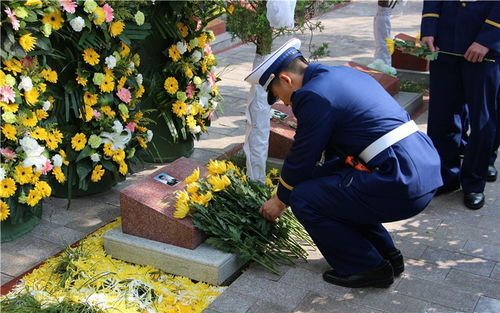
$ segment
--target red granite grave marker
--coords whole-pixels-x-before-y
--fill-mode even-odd
[[[419,58],[415,56],[408,54],[402,52],[396,49],[392,56],[392,66],[397,69],[401,69],[419,71],[429,71],[429,61],[423,58]],[[401,33],[394,37],[407,41],[415,41],[417,38]]]
[[[275,103],[271,108],[284,113],[288,115],[285,119],[281,120],[275,118],[271,119],[269,142],[268,156],[273,158],[284,159],[290,150],[293,143],[293,138],[295,134],[295,129],[291,125],[296,125],[297,122],[295,117],[293,114],[291,106],[287,106],[283,104],[280,100],[279,102]]]
[[[398,78],[384,73],[367,67],[361,64],[352,61],[343,65],[354,68],[368,74],[378,81],[387,92],[393,96],[399,92],[400,88],[400,82]]]
[[[194,227],[192,221],[189,217],[182,219],[177,219],[173,217],[176,199],[175,191],[184,189],[185,185],[182,181],[191,174],[194,169],[200,168],[200,176],[204,176],[206,172],[206,168],[202,165],[187,158],[181,158],[156,171],[140,181],[129,186],[121,191],[120,196],[120,203],[122,222],[122,229],[124,233],[130,234],[136,236],[166,243],[185,248],[193,249],[203,242],[205,235]],[[174,187],[154,179],[164,172],[180,181]]]

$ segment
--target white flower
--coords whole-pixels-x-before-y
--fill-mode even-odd
[[[26,91],[30,91],[33,87],[32,81],[30,77],[25,76],[21,76],[21,81],[18,86],[19,91],[20,90],[24,89]]]
[[[21,146],[25,153],[26,157],[23,163],[23,166],[26,167],[36,166],[38,171],[42,171],[42,169],[48,159],[44,156],[42,154],[45,150],[43,146],[40,146],[36,140],[28,136],[27,136],[20,140]]]
[[[147,142],[150,142],[152,140],[153,136],[153,132],[151,130],[147,130]]]
[[[187,44],[184,43],[180,41],[176,44],[177,48],[177,49],[181,55],[185,53],[187,50]]]
[[[131,131],[126,128],[124,129],[122,124],[117,120],[115,119],[113,128],[114,132],[113,133],[107,132],[102,132],[100,135],[101,138],[103,138],[103,142],[104,144],[108,143],[112,143],[112,150],[120,149],[124,150],[126,145],[130,141],[131,137]],[[128,134],[122,135],[123,130]]]
[[[78,32],[82,31],[82,30],[85,25],[85,23],[82,17],[79,16],[75,18],[71,20],[70,19],[70,24],[74,31]]]
[[[199,125],[195,126],[193,129],[190,129],[190,132],[194,134],[200,133],[201,131],[201,127]]]
[[[63,160],[61,155],[59,154],[57,154],[52,157],[53,165],[56,167],[61,167],[63,163]]]
[[[97,153],[95,153],[90,156],[90,157],[93,162],[99,162],[100,160],[100,155]]]
[[[109,69],[113,69],[116,65],[117,60],[116,59],[114,56],[111,55],[105,58],[105,62],[107,66]]]
[[[138,74],[136,77],[136,80],[138,85],[142,85],[143,81],[143,77],[142,74]]]
[[[207,107],[207,105],[209,101],[210,100],[208,96],[204,96],[200,95],[199,98],[199,102],[202,108],[206,109]]]
[[[41,108],[45,111],[48,111],[49,110],[51,105],[50,101],[47,100],[43,102],[43,107]]]
[[[200,52],[197,50],[196,50],[192,53],[191,58],[191,60],[195,63],[200,61],[202,56]]]
[[[135,66],[134,62],[130,62],[129,64],[129,68],[130,70],[134,70]]]
[[[4,178],[5,180],[5,175],[6,173],[4,168],[2,167],[0,167],[0,180],[1,182]]]
[[[212,90],[212,88],[208,82],[203,82],[200,87],[200,89],[199,94],[207,96],[208,95],[209,95]]]
[[[123,125],[117,120],[115,120],[114,123],[113,127],[112,127],[115,132],[117,133],[121,133],[123,130]]]

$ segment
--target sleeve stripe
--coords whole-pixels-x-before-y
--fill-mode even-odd
[[[432,17],[439,18],[439,14],[433,13],[425,13],[427,14],[423,14],[422,17],[423,18],[428,17]]]
[[[279,181],[286,189],[290,190],[290,191],[294,189],[295,188],[291,186],[285,182],[282,178],[283,177],[280,177]]]
[[[498,28],[500,28],[500,23],[497,23],[491,20],[487,19],[486,18],[485,23],[486,23]]]

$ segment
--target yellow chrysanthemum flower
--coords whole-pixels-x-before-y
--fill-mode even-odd
[[[102,106],[101,108],[101,112],[107,116],[107,117],[112,118],[117,114],[112,110],[110,106]]]
[[[37,109],[35,112],[37,119],[40,120],[46,119],[49,115],[47,112],[41,109]]]
[[[117,85],[116,89],[119,90],[123,88],[127,80],[127,78],[128,77],[124,76],[120,78],[117,84]]]
[[[41,74],[44,78],[45,80],[50,82],[52,83],[56,83],[58,79],[58,76],[56,71],[48,69],[43,69],[45,70],[42,70]]]
[[[190,184],[196,182],[199,178],[200,172],[199,168],[196,168],[192,173],[192,174],[185,178],[184,181],[185,184]]]
[[[111,92],[114,90],[115,84],[113,77],[109,75],[106,75],[103,83],[100,85],[99,86],[102,92]]]
[[[63,160],[63,164],[66,165],[70,164],[68,163],[70,162],[66,160],[67,156],[64,150],[60,149],[62,150],[59,150],[59,154],[60,154]]]
[[[164,89],[170,94],[175,94],[178,90],[178,81],[173,77],[169,77],[165,80],[164,85]]]
[[[18,111],[19,107],[19,105],[14,103],[9,103],[9,104],[0,101],[0,107],[3,111],[8,112],[16,113]]]
[[[231,183],[230,179],[225,175],[212,175],[207,178],[207,180],[212,187],[212,190],[216,192],[223,190],[228,187]]]
[[[61,11],[57,10],[52,12],[45,14],[42,20],[43,24],[49,24],[52,28],[52,29],[57,31],[61,28],[62,28],[64,20],[61,14]]]
[[[39,179],[43,173],[40,171],[35,171],[33,174],[32,178],[30,183],[32,184],[36,184],[39,180]]]
[[[27,0],[25,3],[26,6],[33,6],[42,4],[42,1],[40,0]]]
[[[93,115],[93,110],[91,106],[87,105],[85,105],[84,108],[84,118],[85,122],[88,122],[92,119]]]
[[[186,123],[189,129],[194,129],[196,126],[196,121],[192,115],[189,115],[186,119]]]
[[[0,183],[0,197],[3,198],[7,198],[11,197],[15,193],[17,189],[15,181],[11,178],[4,178]]]
[[[392,55],[394,52],[395,48],[395,44],[393,39],[389,38],[385,38],[386,43],[389,54]]]
[[[29,52],[33,50],[36,44],[36,37],[33,37],[31,33],[27,33],[19,38],[19,43],[23,49],[24,50],[27,52]]]
[[[46,130],[44,128],[40,127],[36,127],[36,129],[35,130],[30,132],[30,134],[33,138],[41,140],[46,140],[48,136],[48,134]]]
[[[84,50],[82,55],[85,62],[91,65],[95,65],[99,63],[99,60],[100,56],[95,50],[91,48],[88,48]]]
[[[11,124],[6,124],[2,127],[1,127],[3,135],[8,139],[11,140],[16,141],[17,139],[16,134],[17,136],[17,129]]]
[[[127,166],[126,162],[122,161],[119,164],[119,170],[120,174],[125,175],[128,173],[128,164]]]
[[[183,102],[178,100],[172,106],[172,112],[178,116],[179,117],[180,117],[184,116],[187,112],[187,107],[186,103]]]
[[[18,74],[16,73],[20,73],[22,69],[22,65],[20,61],[16,59],[12,58],[13,59],[6,60],[3,62],[5,66],[4,67],[5,70],[10,72],[15,76]]]
[[[10,213],[10,210],[8,205],[4,201],[0,200],[0,221],[4,221],[5,220],[9,217]]]
[[[106,16],[106,14],[103,8],[99,7],[97,7],[93,12],[93,21],[95,25],[100,25],[104,23]]]
[[[66,180],[66,178],[61,168],[59,167],[54,167],[52,171],[52,173],[55,177],[58,182],[60,183],[64,183]]]
[[[50,186],[47,182],[43,181],[38,181],[35,185],[35,189],[39,194],[42,198],[49,197],[51,194],[52,190]]]
[[[39,97],[39,93],[38,91],[34,86],[30,91],[26,91],[25,90],[24,95],[26,102],[30,105],[35,105],[38,101]]]
[[[188,204],[189,200],[189,194],[184,190],[177,192],[176,197],[177,200],[175,206],[176,210],[174,213],[174,218],[181,219],[185,217],[189,212],[189,208]]]
[[[33,175],[32,167],[24,167],[20,165],[15,168],[14,176],[13,177],[17,183],[18,183],[22,185],[31,183]]]
[[[42,198],[42,197],[35,189],[31,189],[28,195],[27,203],[28,205],[33,207],[37,205],[38,203]]]
[[[32,114],[30,118],[21,118],[21,124],[27,127],[33,127],[37,125],[38,121],[36,114],[35,115],[32,111]]]
[[[123,57],[127,56],[130,52],[130,48],[123,42],[121,42],[121,46],[120,55]]]
[[[112,37],[115,37],[121,34],[125,28],[125,24],[121,21],[115,21],[117,22],[112,22],[109,28],[109,32]]]
[[[103,169],[101,164],[97,165],[96,165],[93,170],[91,176],[91,180],[92,182],[96,182],[100,181],[105,172],[105,169]]]
[[[201,205],[206,206],[213,197],[213,196],[212,192],[208,191],[208,192],[204,194],[199,196],[197,203]]]
[[[199,188],[199,187],[198,183],[192,183],[186,186],[186,191],[190,194],[194,194],[198,192]]]
[[[143,149],[147,149],[148,146],[147,145],[145,141],[142,137],[136,136],[138,137],[136,137],[139,144]]]
[[[234,10],[234,8],[235,8],[233,4],[230,4],[226,10],[229,14],[233,14]]]
[[[64,136],[63,135],[60,130],[56,129],[55,128],[52,132],[51,136],[59,143],[61,143]]]
[[[179,31],[180,32],[182,37],[185,38],[188,34],[188,29],[182,22],[178,22],[177,25],[177,27]]]
[[[0,71],[0,87],[2,87],[6,85],[6,75],[1,69]]]
[[[82,86],[86,86],[87,82],[87,79],[84,78],[80,76],[77,76],[76,79],[77,83],[81,85]]]
[[[112,148],[112,144],[110,143],[105,143],[103,147],[103,151],[105,156],[109,157],[113,156],[114,152],[114,150]]]
[[[138,99],[142,97],[145,91],[145,87],[143,85],[139,85],[139,86],[136,92],[136,98],[138,98]]]
[[[210,175],[224,174],[227,170],[227,167],[225,162],[224,161],[214,160],[210,160],[207,166],[209,176]]]
[[[52,136],[48,136],[46,140],[46,147],[50,150],[55,150],[58,146],[59,144],[57,140]]]
[[[176,45],[172,45],[168,50],[169,54],[169,57],[175,62],[177,62],[181,57],[180,52],[178,50]]]
[[[198,47],[204,49],[206,45],[207,39],[207,35],[208,34],[204,33],[202,34],[197,38],[198,40]]]
[[[44,93],[46,90],[46,84],[44,83],[39,83],[38,86],[38,90],[39,88],[40,92]]]
[[[82,133],[78,133],[74,136],[73,136],[71,141],[72,147],[75,151],[80,151],[84,148],[87,141],[86,135]]]
[[[192,70],[187,64],[184,68],[184,72],[187,78],[192,79],[194,75]]]
[[[112,158],[115,162],[119,163],[123,161],[124,161],[125,157],[126,156],[124,151],[122,149],[118,149],[114,151]]]
[[[98,100],[98,96],[97,94],[93,94],[87,91],[84,94],[84,101],[85,105],[92,106],[96,104]]]

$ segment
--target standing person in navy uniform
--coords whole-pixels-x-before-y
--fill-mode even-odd
[[[485,203],[484,191],[486,180],[495,173],[489,173],[488,168],[492,156],[500,138],[500,113],[500,1],[424,1],[421,29],[422,41],[433,51],[438,49],[448,52],[463,54],[464,56],[453,56],[440,53],[437,60],[430,62],[430,96],[428,126],[428,133],[440,155],[442,166],[441,171],[444,183],[439,193],[449,192],[460,188],[461,184],[464,194],[464,204],[470,209],[480,209]],[[460,161],[460,144],[462,137],[462,126],[461,115],[466,104],[468,106],[470,131],[461,165]],[[496,62],[484,61],[485,57]]]
[[[392,97],[370,76],[354,69],[342,66],[330,67],[306,62],[299,50],[300,40],[292,39],[276,51],[250,74],[245,80],[251,83],[261,85],[268,93],[268,103],[272,105],[278,96],[286,105],[291,105],[297,120],[297,128],[292,148],[284,162],[277,194],[261,206],[260,213],[266,218],[273,221],[281,216],[288,205],[308,232],[333,269],[324,273],[323,278],[333,284],[349,287],[363,287],[367,286],[388,287],[393,281],[393,275],[400,275],[404,269],[403,256],[395,247],[390,235],[381,223],[405,219],[417,214],[425,208],[441,185],[439,157],[430,140],[416,125]],[[323,165],[319,165],[323,155]]]

